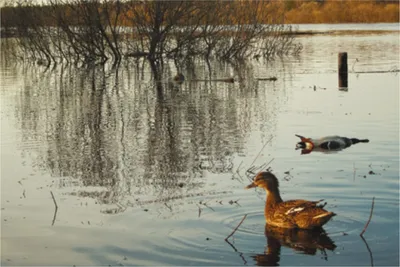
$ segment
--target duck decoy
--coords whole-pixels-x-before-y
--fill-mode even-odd
[[[314,150],[315,151],[327,152],[332,151],[339,151],[345,148],[347,148],[354,144],[361,143],[367,143],[370,141],[367,139],[350,138],[338,136],[328,136],[317,139],[310,138],[306,138],[300,135],[294,135],[298,137],[302,140],[296,144],[296,149],[302,149],[302,154],[307,154]]]
[[[319,204],[324,200],[314,201],[309,201],[300,199],[294,200],[283,201],[280,195],[279,188],[279,182],[275,175],[267,171],[258,173],[252,183],[245,187],[247,189],[257,187],[265,189],[267,193],[267,198],[264,211],[264,214],[267,224],[278,227],[287,228],[313,229],[321,227],[329,221],[332,217],[336,215],[334,212],[329,212],[323,208],[327,203]]]

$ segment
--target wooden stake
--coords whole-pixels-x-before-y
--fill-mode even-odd
[[[347,56],[347,52],[343,52],[338,54],[338,63],[339,89],[342,88],[347,88],[348,86],[348,73]]]

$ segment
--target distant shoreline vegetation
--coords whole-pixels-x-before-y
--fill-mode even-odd
[[[309,1],[299,0],[287,0],[283,1],[279,1],[284,11],[285,20],[284,23],[291,24],[314,24],[323,23],[327,24],[340,23],[396,23],[400,22],[400,6],[398,0],[388,0],[384,1],[380,0],[313,0]]]
[[[288,24],[315,23],[346,23],[399,22],[399,2],[370,0],[362,1],[323,0],[313,1],[285,0],[263,1],[244,0],[226,1],[221,0],[209,1],[155,1],[151,0],[133,1],[105,0],[47,0],[46,5],[34,5],[32,0],[8,1],[1,9],[1,37],[18,37],[11,40],[12,44],[4,47],[11,48],[10,53],[23,60],[32,60],[45,65],[61,63],[81,63],[85,64],[102,63],[111,60],[116,64],[124,58],[147,58],[153,69],[157,68],[156,63],[163,59],[185,60],[196,57],[208,59],[212,57],[229,61],[263,57],[269,59],[277,56],[296,55],[303,48],[295,41],[294,34],[303,34]]]
[[[303,0],[265,0],[260,3],[257,13],[257,18],[260,23],[270,23],[270,14],[265,14],[272,11],[282,16],[281,23],[286,24],[312,24],[353,23],[400,23],[400,2],[397,0]],[[75,4],[77,8],[83,2],[96,3],[119,2],[123,5],[139,5],[140,3],[151,2],[154,0],[137,0],[129,1],[107,0],[48,0],[49,5],[35,5],[33,0],[7,0],[1,10],[1,25],[16,25],[15,18],[11,18],[15,13],[15,9],[28,6],[33,8],[46,9],[55,4],[63,6],[67,8]],[[127,20],[132,14],[130,10],[125,10],[125,14],[118,20],[118,24],[128,26]],[[231,0],[229,4],[239,6],[245,8],[247,2],[251,2],[251,0]],[[53,24],[52,19],[48,18],[48,23]],[[220,19],[219,24],[225,24]],[[217,2],[222,0],[214,0]],[[225,11],[230,11],[230,8]]]

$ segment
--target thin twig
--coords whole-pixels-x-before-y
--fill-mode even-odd
[[[388,70],[386,71],[361,71],[353,72],[357,74],[370,73],[387,73],[400,72],[400,70]]]
[[[202,210],[200,206],[196,204],[198,207],[198,217],[200,217],[201,213]]]
[[[263,146],[259,152],[256,157],[250,165],[250,166],[254,166],[253,165],[263,150],[266,146],[272,139],[274,137],[271,137]]]
[[[165,201],[164,205],[172,212],[172,208],[169,206],[168,205]]]
[[[265,170],[270,171],[270,167],[266,168],[273,160],[275,159],[273,158],[268,162],[263,164],[257,167],[255,166],[251,166],[246,172],[247,177],[249,180],[253,180],[253,176],[257,174],[257,173],[265,168],[267,169]]]
[[[247,176],[249,172],[251,174],[253,175],[256,174],[252,171],[257,167],[254,166],[249,167],[246,171]]]
[[[215,210],[211,207],[206,204],[208,203],[203,203],[203,205],[215,212]]]
[[[372,204],[369,218],[363,230],[360,234],[360,236],[364,236],[363,235],[367,228],[371,220],[374,206],[374,201],[375,197],[373,197],[372,202]]]
[[[366,246],[370,256],[371,266],[373,267],[374,265],[373,261],[373,257],[372,252],[367,242],[362,235],[360,235],[361,239],[362,239]]]
[[[239,174],[241,173],[237,173],[241,181],[243,181],[243,177]]]
[[[272,158],[266,165],[266,166],[270,165],[270,163],[276,158]],[[269,169],[268,167],[267,171]]]
[[[231,234],[226,237],[225,240],[225,241],[229,240],[227,239],[232,236],[237,230],[243,222],[247,216],[247,215],[246,213],[240,222],[236,227],[231,233]]]
[[[242,160],[237,169],[236,171],[239,175],[239,169],[243,162],[243,160]]]
[[[58,209],[58,206],[54,196],[51,190],[50,192],[55,206],[54,217],[53,215],[52,226],[53,226],[55,222]]]
[[[357,61],[358,63],[358,59],[356,58],[352,66],[352,71],[355,72],[354,67],[356,63]]]
[[[225,239],[226,242],[233,248],[235,252],[239,253],[239,255],[243,261],[244,265],[247,265],[247,261],[245,259],[243,255],[243,252],[238,251],[234,245],[230,243],[228,239]]]
[[[353,181],[355,181],[356,171],[355,164],[353,161]]]
[[[50,191],[54,204],[56,209],[58,209],[58,205],[57,204],[54,196],[52,192],[53,191]]]

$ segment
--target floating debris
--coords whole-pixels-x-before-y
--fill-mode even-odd
[[[257,80],[264,81],[276,81],[277,79],[277,77],[273,76],[271,77],[261,78],[257,78]]]

